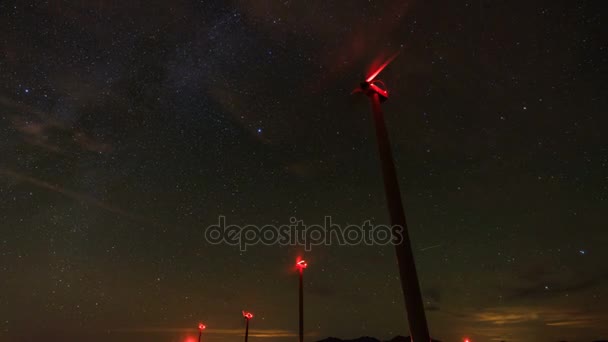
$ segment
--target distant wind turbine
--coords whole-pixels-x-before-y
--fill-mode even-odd
[[[198,338],[198,342],[201,342],[202,331],[206,329],[206,327],[203,323],[199,323],[198,326],[199,334]]]
[[[299,271],[299,342],[303,342],[304,331],[303,324],[304,320],[303,305],[303,273],[304,269],[308,266],[305,260],[298,258],[296,262],[296,266]]]
[[[242,313],[243,317],[244,317],[246,322],[245,335],[245,342],[249,341],[248,340],[249,322],[253,317],[253,315],[251,312],[247,312],[243,310]]]

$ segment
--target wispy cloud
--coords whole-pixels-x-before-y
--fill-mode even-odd
[[[129,212],[117,207],[108,204],[89,195],[77,192],[39,179],[4,168],[0,168],[0,175],[13,179],[13,180],[22,182],[63,195],[74,200],[88,204],[112,213],[129,218],[136,221],[150,223],[146,218]]]
[[[528,311],[528,309],[514,309],[510,310],[498,309],[493,310],[489,310],[478,313],[474,315],[474,320],[481,322],[487,322],[495,324],[512,324],[533,321],[535,321],[539,319],[538,313]]]
[[[112,145],[98,140],[92,136],[81,130],[54,118],[51,114],[21,103],[13,101],[5,97],[0,97],[0,104],[9,110],[13,115],[9,116],[14,130],[20,133],[24,142],[28,144],[42,148],[55,153],[66,154],[60,145],[65,145],[68,150],[74,146],[81,150],[98,153],[106,153],[112,151]],[[63,137],[67,135],[70,139],[66,141]]]
[[[530,282],[527,286],[517,288],[512,290],[512,293],[507,297],[514,299],[545,298],[560,295],[566,293],[570,293],[582,291],[595,287],[607,281],[608,281],[608,272],[605,271],[594,275],[574,274],[567,276],[564,275],[560,278],[552,275],[544,276],[539,276],[534,282]],[[550,286],[546,284],[551,284]]]
[[[574,310],[567,310],[545,307],[532,307],[521,306],[517,307],[504,307],[487,309],[477,313],[473,314],[473,319],[478,322],[494,324],[495,325],[507,325],[529,323],[538,323],[550,326],[561,326],[584,327],[591,326],[600,322],[608,318],[604,315],[596,314]]]
[[[551,326],[581,326],[585,327],[594,325],[595,320],[570,320],[568,321],[563,321],[546,323],[546,325]]]

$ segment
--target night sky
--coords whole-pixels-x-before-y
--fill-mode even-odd
[[[389,223],[369,104],[364,96],[350,96],[376,57],[401,52],[380,76],[392,94],[383,107],[393,147],[431,334],[442,341],[550,341],[561,339],[584,341],[608,337],[608,103],[608,27],[598,1],[303,1],[8,1],[0,1],[0,341],[183,341],[195,336],[199,320],[208,325],[203,340],[222,342],[243,339],[242,308],[253,311],[250,341],[294,341],[297,334],[297,276],[292,263],[301,255],[310,263],[305,273],[306,342],[331,336],[350,338],[366,335],[384,339],[408,333],[394,250],[391,246],[320,246],[305,254],[301,246],[255,246],[242,253],[236,246],[207,244],[203,231],[223,214],[231,224],[287,224],[291,217],[318,224],[329,214],[337,224]]]

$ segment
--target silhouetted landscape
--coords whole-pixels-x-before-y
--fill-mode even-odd
[[[352,339],[342,339],[333,337],[329,337],[325,339],[317,341],[320,342],[411,342],[410,336],[396,336],[389,340],[383,341],[379,339],[367,336],[363,336],[358,338]],[[442,341],[432,339],[432,342],[440,342]]]
[[[367,336],[363,336],[358,338],[352,339],[342,339],[333,337],[329,337],[316,342],[411,342],[410,336],[396,336],[389,340],[382,340],[375,338]],[[595,340],[589,342],[608,342],[605,338],[601,340]],[[571,342],[573,341],[561,340],[557,342]],[[442,341],[432,339],[432,342],[440,342]],[[507,340],[502,340],[498,342],[510,342]],[[584,341],[579,341],[582,342]]]
[[[318,341],[319,342],[411,342],[411,340],[409,336],[396,336],[392,338],[389,340],[383,341],[373,337],[365,336],[349,340],[345,340],[333,337],[329,337],[325,339]],[[432,340],[432,342],[440,342],[442,341],[436,340]]]

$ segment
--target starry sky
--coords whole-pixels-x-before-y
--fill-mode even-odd
[[[255,246],[242,253],[235,246],[206,244],[203,230],[223,215],[233,224],[286,224],[292,216],[314,224],[331,214],[335,223],[389,223],[369,106],[364,96],[350,96],[373,59],[399,50],[400,54],[381,75],[392,96],[383,106],[396,160],[431,336],[446,341],[551,341],[562,339],[585,341],[608,337],[608,254],[607,213],[608,206],[607,27],[599,2],[569,1],[356,0],[332,1],[0,1],[0,341],[184,341],[195,336],[198,321],[207,323],[204,340],[221,342],[243,338],[242,308],[254,312],[250,341],[287,342],[297,335],[297,275],[292,267],[296,256],[305,256],[310,265],[305,274],[306,341],[315,341],[330,336],[352,338],[364,335],[385,339],[408,332],[394,253],[392,246],[320,246],[305,254],[300,246]]]

